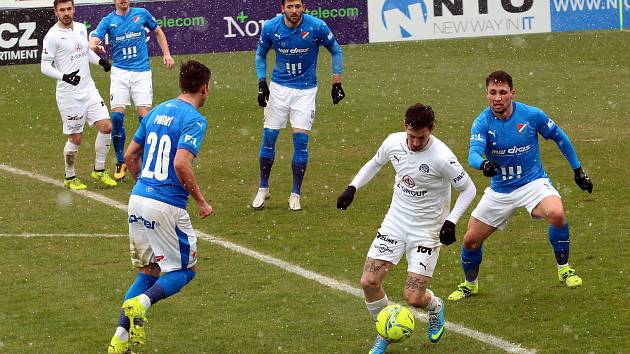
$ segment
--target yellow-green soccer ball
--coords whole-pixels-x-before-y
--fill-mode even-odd
[[[410,310],[403,306],[396,304],[390,305],[381,310],[377,317],[376,326],[377,331],[382,337],[391,342],[401,342],[409,338],[413,332],[415,327],[415,320],[413,315]]]

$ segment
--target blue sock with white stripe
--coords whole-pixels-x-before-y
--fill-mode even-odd
[[[563,226],[559,228],[549,224],[549,241],[551,244],[554,251],[558,266],[559,265],[564,265],[568,264],[570,245],[569,235],[570,236],[568,221]]]
[[[477,249],[468,249],[462,246],[461,255],[462,267],[464,271],[466,281],[472,283],[476,282],[478,275],[479,271],[479,267],[482,261],[483,255],[482,246]]]
[[[116,156],[117,161],[120,163],[124,162],[124,147],[126,138],[126,134],[124,126],[124,113],[120,112],[112,112],[111,115],[112,127],[112,131],[111,135],[112,139],[112,143]]]
[[[190,269],[186,269],[169,272],[162,275],[152,287],[147,290],[144,294],[149,297],[152,305],[161,300],[177,293],[195,277],[196,273]]]
[[[125,300],[129,299],[142,294],[154,285],[159,278],[140,272],[136,276],[135,280],[129,288],[125,295]],[[124,311],[121,308],[121,314],[119,318],[118,326],[124,328],[128,331],[130,327],[130,322],[128,317],[124,315]]]
[[[292,160],[293,182],[293,187],[292,192],[297,194],[301,194],[301,187],[303,180],[308,161],[308,141],[309,137],[305,132],[293,133],[294,154]]]

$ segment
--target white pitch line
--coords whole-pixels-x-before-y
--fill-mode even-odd
[[[233,251],[256,259],[263,262],[280,268],[286,271],[314,281],[330,288],[345,292],[354,296],[362,298],[363,294],[362,290],[340,281],[317,273],[298,266],[247,248],[229,241],[210,235],[198,230],[194,230],[200,238]],[[536,353],[535,349],[524,348],[519,344],[515,344],[495,336],[474,330],[452,322],[446,321],[445,326],[448,330],[474,339],[510,353]],[[4,164],[0,164],[0,170],[15,174],[29,177],[42,182],[51,184],[59,187],[63,187],[63,182],[41,175],[15,168]],[[78,191],[67,190],[81,195],[126,212],[127,210],[127,205],[114,200],[102,195],[84,190]],[[414,309],[413,311],[417,318],[427,323],[427,315]]]
[[[37,237],[94,237],[109,238],[113,238],[128,237],[128,235],[118,234],[99,234],[77,233],[58,233],[54,234],[40,233],[16,233],[14,234],[0,233],[0,237],[22,237],[26,238]]]

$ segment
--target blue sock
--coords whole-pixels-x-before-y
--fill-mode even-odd
[[[483,255],[482,246],[477,249],[467,249],[462,246],[461,255],[462,267],[464,271],[466,281],[471,282],[476,281],[478,275],[480,263],[482,262]]]
[[[263,133],[262,140],[260,148],[260,188],[268,188],[269,184],[269,178],[275,156],[275,147],[277,139],[279,134],[279,130],[264,128]]]
[[[125,296],[125,300],[126,300],[144,293],[146,291],[154,285],[159,278],[139,272],[136,276],[135,280],[129,288]],[[129,318],[124,315],[124,312],[121,308],[121,313],[119,319],[119,326],[129,330],[130,326]]]
[[[568,263],[570,246],[569,234],[570,236],[569,228],[569,224],[565,223],[562,227],[558,228],[553,226],[554,225],[549,225],[549,241],[551,244],[555,254],[556,260],[558,265],[563,265]]]
[[[190,269],[186,269],[184,270],[179,270],[170,272],[163,274],[151,288],[147,290],[144,294],[148,296],[151,301],[151,305],[165,298],[172,296],[178,292],[195,277],[195,272]]]
[[[126,136],[124,125],[124,113],[120,112],[111,112],[112,128],[112,135],[111,133],[112,141],[112,145],[113,145],[117,160],[120,163],[124,162],[124,147]]]
[[[308,142],[309,136],[305,133],[300,132],[298,133],[293,133],[294,154],[292,162],[293,180],[293,188],[292,192],[297,194],[301,194],[301,187],[303,180],[308,161]]]

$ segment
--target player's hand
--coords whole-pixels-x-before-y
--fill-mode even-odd
[[[581,166],[578,168],[573,170],[575,175],[574,178],[576,183],[581,190],[586,190],[590,194],[592,193],[593,185],[590,179],[583,170]]]
[[[174,60],[171,55],[164,55],[163,58],[163,63],[166,67],[166,68],[170,70],[171,69],[175,66],[175,64]]]
[[[487,177],[492,177],[496,175],[499,167],[497,163],[493,161],[488,160],[484,160],[481,165],[480,167],[483,172],[483,175]]]
[[[63,74],[62,80],[67,83],[73,86],[77,86],[79,83],[81,78],[78,74],[79,70],[78,68],[77,70],[69,74]]]
[[[258,102],[259,106],[264,107],[266,107],[269,99],[270,93],[267,83],[265,79],[261,79],[263,80],[259,80],[258,87]]]
[[[345,95],[345,93],[342,87],[341,83],[334,83],[332,87],[331,96],[332,96],[333,104],[338,104],[340,101],[344,99]]]
[[[205,218],[213,213],[213,208],[205,201],[202,202],[204,203],[199,203],[198,206],[199,212],[199,216],[201,219]]]
[[[350,185],[346,189],[338,198],[337,201],[337,208],[343,210],[347,209],[350,205],[352,202],[354,198],[354,194],[356,193],[356,189],[355,187]]]
[[[111,69],[111,65],[107,59],[101,58],[99,61],[99,65],[102,66],[105,72],[109,72]]]
[[[449,245],[455,242],[456,238],[455,234],[456,226],[452,221],[446,220],[443,225],[440,231],[440,242],[445,245]]]
[[[106,52],[104,46],[100,45],[96,45],[92,46],[89,46],[89,49],[93,51],[94,53],[99,54],[105,54]]]

